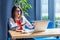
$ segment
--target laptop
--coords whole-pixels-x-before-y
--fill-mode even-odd
[[[46,30],[48,26],[49,21],[47,20],[38,20],[40,21],[36,21],[33,23],[35,27],[34,30],[34,32],[41,32]]]

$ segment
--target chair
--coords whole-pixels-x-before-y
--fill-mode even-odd
[[[48,25],[48,28],[54,28],[54,24],[51,20]]]

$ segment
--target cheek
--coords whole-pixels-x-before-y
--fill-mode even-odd
[[[20,16],[21,16],[21,13],[17,14]]]
[[[15,13],[15,16],[18,16],[18,13]]]

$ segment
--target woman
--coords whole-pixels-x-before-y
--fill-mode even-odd
[[[11,19],[10,17],[9,22],[9,26],[10,30],[14,30],[22,32],[22,30],[25,30],[24,26],[26,25],[27,26],[31,28],[32,28],[32,26],[28,20],[22,15],[22,11],[21,8],[14,6],[12,9]],[[33,38],[29,38],[31,39],[24,39],[27,40],[33,40]]]

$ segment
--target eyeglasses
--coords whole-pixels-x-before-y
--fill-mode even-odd
[[[18,12],[20,12],[20,10],[15,10]]]

